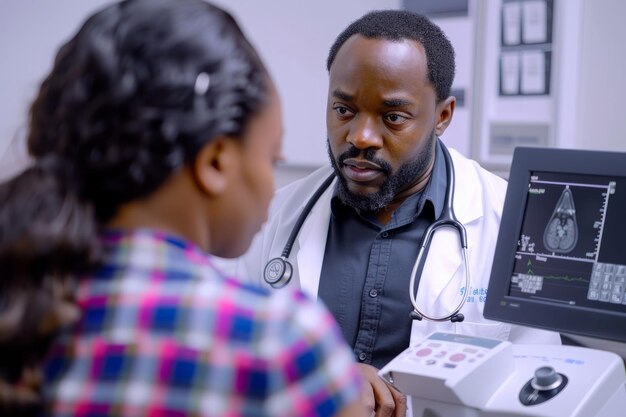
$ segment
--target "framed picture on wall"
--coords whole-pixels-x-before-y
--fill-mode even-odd
[[[500,96],[550,95],[551,51],[545,51],[542,49],[523,49],[521,50],[502,51],[500,55],[500,67],[499,92]]]
[[[550,90],[552,35],[552,20],[553,0],[502,0],[500,15],[500,49],[499,72],[499,96],[550,95]]]

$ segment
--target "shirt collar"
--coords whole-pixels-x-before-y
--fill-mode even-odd
[[[179,267],[182,259],[190,267],[201,269],[209,266],[214,268],[209,255],[192,242],[159,230],[143,228],[125,230],[119,229],[107,229],[101,233],[100,238],[103,248],[105,261],[110,265],[120,265],[132,268],[149,268],[175,269]]]
[[[431,203],[434,210],[434,218],[436,219],[440,217],[444,206],[448,180],[446,170],[446,165],[441,142],[437,139],[435,161],[433,168],[433,172],[429,181],[424,191],[424,196],[423,200]],[[419,207],[420,211],[424,207]]]

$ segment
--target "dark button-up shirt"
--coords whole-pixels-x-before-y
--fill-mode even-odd
[[[331,216],[318,293],[319,297],[328,307],[341,327],[345,339],[353,348],[355,356],[360,362],[370,364],[379,369],[409,346],[412,320],[409,315],[413,308],[409,296],[410,275],[426,228],[440,215],[444,204],[447,181],[443,154],[438,143],[432,177],[424,190],[409,197],[398,207],[387,224],[379,224],[374,213],[360,212],[343,204],[336,194],[331,199]]]

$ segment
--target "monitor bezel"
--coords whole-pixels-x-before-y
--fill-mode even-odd
[[[529,193],[528,189],[531,173],[540,172],[612,176],[626,178],[626,153],[598,151],[519,147],[515,149],[512,162],[490,278],[484,311],[485,318],[493,320],[614,341],[626,342],[626,313],[599,310],[583,307],[569,307],[567,313],[564,307],[556,303],[532,299],[521,298],[508,295],[511,276],[514,266],[517,244],[522,226],[524,212]]]

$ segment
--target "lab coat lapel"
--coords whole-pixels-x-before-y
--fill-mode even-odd
[[[436,315],[448,314],[457,306],[460,299],[459,289],[464,286],[465,270],[457,232],[450,228],[442,228],[435,232],[425,264],[418,293],[418,302],[420,306],[425,306],[425,313]],[[478,186],[480,181],[468,160],[462,157],[452,149],[450,149],[455,171],[456,182],[453,203],[456,216],[466,229],[468,244],[468,263],[470,260],[472,249],[476,239],[476,221],[483,216],[483,206],[482,189]]]
[[[297,254],[297,267],[302,291],[316,300],[317,297],[319,284],[331,212],[330,201],[336,183],[336,179],[322,195],[319,200],[314,206],[302,227],[297,240],[299,247]]]

